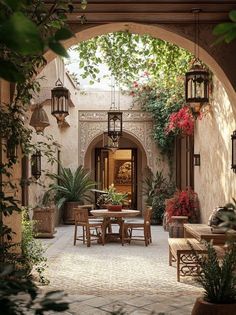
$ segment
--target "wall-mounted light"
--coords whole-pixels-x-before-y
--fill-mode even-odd
[[[195,154],[193,155],[194,161],[194,166],[200,166],[200,154]]]
[[[236,174],[236,129],[231,136],[232,144],[232,163],[231,167]]]
[[[42,104],[37,104],[34,110],[33,111],[29,124],[35,128],[37,134],[42,133],[46,127],[50,125],[49,120],[47,114],[44,109],[43,110]]]
[[[37,150],[31,157],[31,173],[32,175],[36,180],[40,178],[41,174],[41,154],[40,150]]]
[[[11,160],[13,160],[17,159],[17,149],[18,147],[17,142],[16,144],[14,140],[11,136],[7,141],[6,147],[7,149],[7,158]]]
[[[57,122],[60,122],[65,120],[65,117],[69,115],[68,108],[68,103],[70,95],[70,93],[68,89],[64,87],[60,79],[58,79],[55,84],[56,86],[51,91],[51,113],[57,120]]]

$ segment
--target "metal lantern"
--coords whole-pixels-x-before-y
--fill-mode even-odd
[[[33,112],[31,117],[30,122],[29,124],[35,128],[37,134],[42,133],[46,127],[50,125],[48,117],[45,111],[42,107],[42,105],[36,105],[36,106]]]
[[[11,160],[15,160],[17,157],[17,150],[18,146],[16,142],[10,137],[7,141],[6,145],[7,153],[7,158]]]
[[[202,104],[210,102],[209,101],[209,73],[203,68],[199,62],[195,62],[191,68],[185,75],[185,94],[186,102],[190,104],[191,107],[198,111],[200,110]]]
[[[115,152],[119,147],[119,137],[116,138],[114,142],[111,137],[108,136],[108,132],[104,132],[103,135],[103,146],[104,148],[113,152]]]
[[[109,111],[108,114],[108,136],[113,140],[111,141],[116,142],[122,134],[122,112],[118,111]]]
[[[64,87],[60,79],[58,79],[55,84],[57,86],[51,90],[51,114],[56,117],[57,121],[57,122],[64,121],[66,116],[70,115],[69,114],[68,109],[68,102],[70,94],[68,89]]]
[[[232,142],[232,163],[231,167],[236,174],[236,129],[231,136]]]
[[[41,174],[41,152],[42,151],[38,150],[32,155],[31,160],[31,173],[32,175],[36,180],[40,178]]]
[[[194,166],[200,166],[200,154],[195,154],[193,155],[194,159]]]

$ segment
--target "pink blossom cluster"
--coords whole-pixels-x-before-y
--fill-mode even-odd
[[[189,107],[185,106],[184,106],[177,112],[171,114],[169,118],[168,124],[166,128],[166,133],[174,132],[176,134],[180,134],[188,136],[193,134],[194,130],[194,118]]]

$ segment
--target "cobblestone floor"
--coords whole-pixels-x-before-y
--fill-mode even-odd
[[[103,246],[95,243],[89,248],[79,242],[73,247],[73,226],[57,227],[57,233],[54,239],[43,240],[48,247],[46,255],[48,256],[49,267],[47,275],[50,280],[50,285],[46,289],[62,289],[68,294],[67,298],[70,302],[70,310],[63,314],[89,314],[93,315],[100,314],[112,314],[112,311],[120,311],[116,314],[141,314],[190,315],[195,298],[200,295],[201,291],[192,280],[186,278],[179,283],[176,280],[176,267],[168,267],[168,233],[163,231],[163,228],[159,226],[152,226],[153,243],[149,246],[145,247],[143,242],[139,242],[128,244],[122,247],[120,243],[110,243]]]

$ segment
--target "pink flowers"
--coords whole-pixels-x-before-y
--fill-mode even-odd
[[[182,134],[188,136],[192,135],[194,131],[194,118],[189,108],[189,107],[186,106],[182,108],[177,112],[170,115],[168,124],[166,128],[166,132],[167,134],[171,132],[175,133],[176,134]]]

